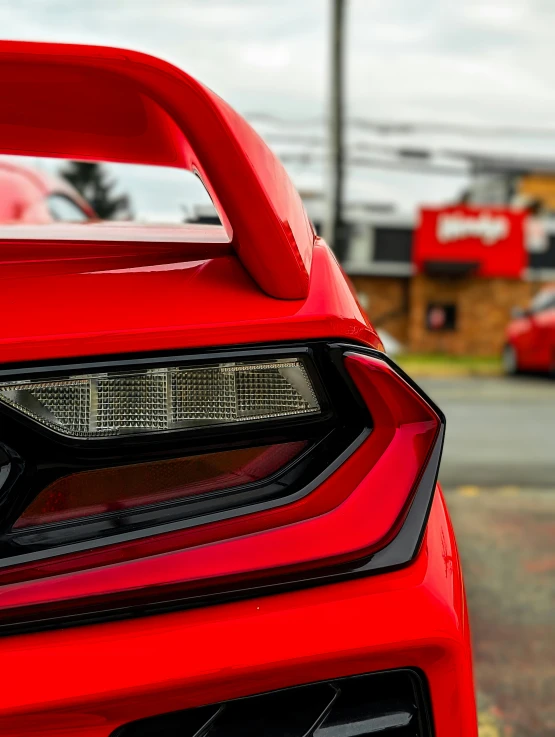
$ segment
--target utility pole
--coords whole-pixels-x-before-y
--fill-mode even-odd
[[[344,94],[343,90],[344,74],[344,25],[346,0],[331,0],[331,60],[329,120],[329,169],[327,209],[324,236],[340,261],[346,256],[348,241],[347,227],[343,217],[344,161]]]

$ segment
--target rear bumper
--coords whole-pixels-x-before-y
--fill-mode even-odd
[[[452,529],[441,493],[436,493],[422,549],[414,563],[405,569],[352,581],[212,607],[121,622],[3,638],[0,642],[0,661],[4,678],[0,696],[0,731],[4,737],[77,734],[83,737],[107,737],[119,725],[139,718],[320,680],[405,667],[419,668],[424,674],[429,686],[436,737],[473,737],[477,734],[469,634],[462,577]]]

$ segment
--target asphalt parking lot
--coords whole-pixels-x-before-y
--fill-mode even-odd
[[[555,491],[505,487],[494,489],[475,487],[462,487],[445,493],[456,532],[465,576],[474,646],[475,669],[482,737],[554,737],[555,728]]]
[[[465,576],[473,637],[481,737],[555,737],[555,381],[541,378],[417,379],[446,413],[448,422],[445,452],[440,476],[456,530]]]
[[[440,478],[446,487],[472,484],[488,486],[516,485],[531,488],[555,488],[555,380],[541,377],[493,378],[421,379],[416,380],[447,415],[446,440]]]

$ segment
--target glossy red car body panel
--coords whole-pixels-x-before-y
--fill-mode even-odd
[[[434,502],[425,540],[417,560],[405,570],[338,584],[191,611],[0,640],[0,660],[6,677],[0,697],[0,726],[4,737],[77,734],[93,737],[107,737],[119,724],[145,716],[332,677],[410,666],[422,668],[429,681],[437,737],[473,737],[477,734],[466,606],[459,562],[453,534],[440,492]]]
[[[76,260],[69,271],[68,262],[60,258],[58,264],[21,263],[15,271],[0,273],[0,305],[11,314],[4,325],[0,339],[0,360],[4,363],[69,357],[293,340],[323,337],[349,338],[377,348],[382,344],[356,302],[334,258],[325,245],[316,246],[312,271],[312,286],[306,299],[277,301],[259,290],[235,256],[184,260],[179,249],[187,254],[188,246],[171,245],[157,260],[164,263],[153,264],[151,253],[146,266],[142,265],[140,251],[133,257],[133,265],[127,268],[97,259],[95,263]],[[40,309],[35,311],[29,303],[29,293]]]
[[[507,344],[513,347],[517,364],[517,369],[525,371],[555,372],[555,290],[552,286],[541,291],[537,296],[545,295],[546,304],[545,309],[531,310],[519,317],[512,320],[507,329]]]
[[[0,117],[0,149],[5,152],[164,164],[198,170],[215,201],[230,243],[218,231],[212,244],[206,228],[184,228],[181,242],[96,242],[96,237],[57,242],[47,238],[0,242],[0,304],[6,316],[0,338],[0,366],[106,356],[320,340],[352,343],[380,350],[381,344],[329,248],[314,236],[299,198],[280,164],[249,126],[210,91],[170,65],[135,52],[74,46],[5,43],[0,45],[0,92],[6,107]],[[420,668],[429,684],[436,737],[476,737],[476,725],[469,632],[459,559],[443,498],[437,489],[418,555],[401,569],[268,596],[136,619],[0,637],[0,664],[5,677],[0,694],[0,733],[6,737],[28,735],[107,737],[118,725],[149,715],[329,678],[404,667]],[[369,550],[396,536],[411,503],[408,495],[428,456],[422,439],[435,431],[426,402],[405,404],[383,384],[364,394],[351,364],[351,375],[377,421],[370,438],[297,506],[293,503],[269,510],[267,519],[280,517],[289,544],[273,545],[271,522],[260,530],[255,514],[225,521],[233,534],[224,543],[209,545],[204,527],[191,527],[188,550],[177,537],[166,550],[152,537],[151,583],[196,565],[198,572],[221,564],[225,546],[252,535],[246,562],[257,558],[256,542],[263,540],[270,565],[288,564],[306,552],[295,524],[309,508],[317,562],[332,548],[344,555],[347,543],[365,542]],[[72,557],[74,581],[93,576],[121,591],[128,573],[142,564],[132,541],[122,550],[101,548],[121,561],[104,559],[105,571],[85,571],[95,550]],[[26,570],[32,596],[55,599],[63,560],[47,558]],[[0,578],[0,611],[22,593],[23,570],[7,565]],[[379,379],[405,382],[391,366],[372,353]],[[372,539],[363,522],[373,512],[384,523]],[[178,553],[172,565],[163,565],[173,551]],[[395,494],[396,483],[403,485],[405,495]],[[395,458],[386,452],[395,445]]]

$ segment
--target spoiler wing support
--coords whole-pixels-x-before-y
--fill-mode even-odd
[[[0,42],[0,152],[7,154],[147,164],[185,168],[198,174],[213,200],[236,254],[257,284],[271,296],[284,299],[301,299],[307,296],[315,235],[301,200],[280,162],[248,123],[213,92],[171,64],[141,53],[101,47],[43,43]]]

